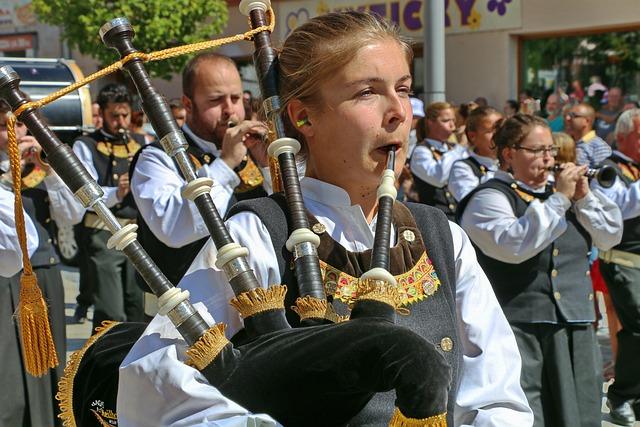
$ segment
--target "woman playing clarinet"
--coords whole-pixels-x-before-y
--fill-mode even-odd
[[[278,56],[282,109],[289,135],[302,142],[301,158],[306,161],[306,175],[301,181],[302,194],[311,230],[319,237],[318,251],[326,294],[338,315],[346,316],[358,290],[357,281],[370,267],[378,217],[378,185],[390,158],[389,151],[395,150],[395,175],[399,174],[405,161],[412,116],[410,101],[412,78],[410,73],[411,49],[390,24],[373,15],[357,12],[344,12],[315,17],[291,33]],[[533,419],[520,384],[520,359],[515,340],[465,233],[439,210],[426,206],[395,203],[392,208],[389,269],[398,284],[406,316],[398,316],[397,322],[432,342],[451,367],[452,379],[447,408],[449,424],[478,426],[531,425]],[[118,405],[119,425],[278,425],[269,415],[253,414],[226,398],[196,370],[184,364],[186,345],[165,317],[157,315],[121,366]],[[292,272],[292,256],[286,245],[289,218],[277,196],[239,204],[228,213],[227,226],[235,241],[250,249],[248,261],[262,287],[286,283],[288,291],[285,307],[290,307],[295,299],[296,277]],[[214,267],[217,253],[213,245],[207,242],[179,285],[190,292],[192,301],[212,317],[227,324],[227,335],[241,342],[242,320],[227,302],[234,296],[221,270]],[[349,425],[388,425],[394,411],[393,393],[378,393]],[[344,343],[349,351],[357,352],[358,340]],[[295,315],[286,314],[295,327]],[[308,360],[317,363],[312,353]]]

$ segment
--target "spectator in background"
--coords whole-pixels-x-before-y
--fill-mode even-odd
[[[578,165],[587,165],[593,168],[598,167],[601,162],[610,156],[612,152],[610,146],[603,140],[597,136],[593,128],[595,117],[595,110],[588,104],[582,103],[573,106],[565,116],[565,128],[567,133],[573,138],[576,143],[577,161]]]
[[[572,102],[576,102],[581,103],[584,101],[585,93],[579,80],[575,80],[571,83],[571,87],[570,98]]]
[[[409,160],[413,151],[418,141],[417,130],[418,123],[421,119],[425,117],[424,106],[423,101],[417,98],[410,98],[411,103],[413,116],[411,129],[409,137],[409,146],[407,156]]]
[[[572,137],[566,133],[562,132],[554,132],[552,135],[554,145],[557,149],[557,154],[555,158],[556,163],[560,164],[569,163],[576,163],[576,144]]]
[[[479,107],[475,102],[469,102],[467,103],[462,103],[459,107],[455,109],[456,117],[456,129],[454,133],[457,143],[466,146],[468,145],[468,140],[467,136],[465,132],[467,119],[472,111]]]
[[[505,118],[509,118],[515,114],[519,111],[519,105],[517,101],[512,99],[505,101],[505,103],[503,109],[504,114]]]
[[[557,93],[551,93],[548,97],[545,104],[545,108],[547,115],[547,121],[552,132],[560,132],[564,130],[564,119],[562,115],[562,110],[560,98]]]
[[[142,111],[133,111],[131,114],[131,122],[129,128],[130,132],[137,134],[142,135],[147,143],[151,143],[155,141],[155,137],[151,134],[145,130],[145,124],[148,123],[145,113]]]
[[[92,105],[92,123],[96,130],[102,128],[103,122],[102,115],[101,117],[99,104],[97,102],[93,102]]]
[[[254,111],[253,104],[253,95],[251,91],[249,90],[244,90],[243,93],[243,106],[245,110],[245,118],[250,119],[255,110]]]
[[[171,100],[169,104],[174,118],[176,121],[177,125],[181,128],[184,124],[186,120],[186,110],[181,100],[176,98]]]
[[[597,92],[601,92],[602,94],[606,93],[607,89],[607,88],[603,83],[602,85],[601,78],[598,76],[592,76],[590,79],[590,84],[587,89],[587,94],[589,98],[591,98],[596,97],[597,93]]]
[[[477,105],[479,107],[486,107],[488,106],[488,102],[486,98],[484,97],[477,97],[474,101]]]
[[[615,127],[616,121],[622,111],[623,94],[621,89],[618,87],[612,87],[608,92],[607,103],[599,109],[599,110],[596,114],[596,121],[595,126],[596,134],[602,139],[609,143],[613,141],[613,135],[612,134]]]

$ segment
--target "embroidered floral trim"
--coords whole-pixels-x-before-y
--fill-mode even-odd
[[[402,305],[408,305],[422,300],[431,296],[437,291],[441,284],[430,259],[425,251],[412,269],[405,273],[395,276],[399,287]],[[353,303],[357,298],[357,289],[359,278],[355,277],[343,272],[321,260],[320,265],[326,293],[347,304]]]

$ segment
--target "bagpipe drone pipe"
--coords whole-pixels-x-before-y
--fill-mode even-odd
[[[371,269],[360,280],[359,297],[354,303],[350,320],[336,323],[326,300],[317,257],[317,236],[309,230],[295,164],[298,142],[284,136],[282,123],[278,123],[277,75],[276,70],[268,33],[256,35],[256,62],[266,103],[277,139],[269,145],[269,154],[278,160],[294,230],[286,245],[294,255],[300,298],[294,309],[300,315],[302,328],[291,328],[286,319],[284,301],[286,286],[275,285],[263,290],[246,260],[248,252],[233,241],[210,197],[211,180],[197,177],[185,150],[186,142],[164,99],[152,86],[141,59],[134,58],[124,64],[143,100],[143,107],[167,153],[175,159],[187,183],[182,195],[193,200],[206,223],[218,252],[216,266],[224,271],[236,296],[231,302],[243,317],[247,338],[242,345],[235,346],[224,336],[224,324],[208,325],[190,303],[188,293],[173,286],[160,271],[136,240],[135,225],[121,226],[101,200],[103,192],[66,145],[62,144],[43,122],[37,110],[29,106],[19,90],[19,77],[8,67],[0,67],[0,93],[41,144],[51,165],[83,204],[97,213],[113,235],[108,244],[126,254],[159,300],[159,313],[168,317],[187,343],[189,362],[226,396],[254,412],[267,413],[284,425],[325,426],[344,425],[363,408],[376,392],[396,390],[396,411],[390,425],[446,425],[447,396],[451,380],[450,367],[432,344],[408,329],[394,324],[399,301],[395,279],[387,272],[391,215],[395,191],[392,153],[378,193],[380,207]],[[103,406],[115,409],[118,365],[145,328],[138,324],[120,324],[103,330],[89,340],[92,345],[71,361],[74,365],[61,388],[63,415],[68,425],[101,425],[95,414],[95,402],[102,402]],[[134,32],[127,20],[118,18],[101,28],[101,39],[124,57],[136,52],[132,42]],[[255,27],[265,20],[269,4],[262,2],[241,2]]]

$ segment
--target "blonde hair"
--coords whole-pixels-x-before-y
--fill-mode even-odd
[[[303,141],[302,136],[293,125],[286,114],[286,105],[296,98],[311,108],[318,107],[323,103],[320,94],[320,86],[353,60],[360,49],[371,44],[386,40],[396,41],[410,65],[413,58],[413,52],[409,42],[401,37],[397,27],[377,15],[358,11],[346,11],[325,14],[311,19],[293,31],[286,39],[279,55],[279,75],[283,114],[287,133]]]
[[[572,163],[576,163],[576,146],[575,142],[572,137],[567,134],[563,132],[552,132],[553,144],[558,149],[558,153],[555,158],[556,162],[561,164],[570,162]]]
[[[429,134],[429,120],[436,120],[439,116],[441,112],[445,110],[450,109],[455,112],[453,105],[447,102],[433,102],[427,106],[425,110],[424,127],[424,131],[425,139]]]

